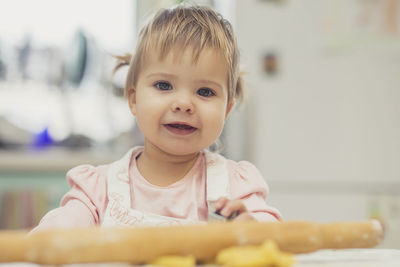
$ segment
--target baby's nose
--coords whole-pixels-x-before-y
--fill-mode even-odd
[[[190,99],[180,98],[182,99],[177,99],[172,105],[172,111],[175,112],[186,112],[192,114],[194,111],[194,106]]]

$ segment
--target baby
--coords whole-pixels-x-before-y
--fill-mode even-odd
[[[237,43],[231,24],[220,15],[208,7],[178,5],[174,8],[160,10],[141,30],[135,52],[132,56],[121,57],[118,66],[129,65],[129,70],[125,90],[131,112],[136,118],[137,123],[145,138],[144,146],[130,149],[122,159],[106,165],[96,166],[82,165],[74,168],[66,174],[71,189],[62,199],[60,207],[46,214],[34,231],[50,228],[64,228],[94,226],[139,226],[180,224],[206,222],[211,219],[210,212],[214,211],[223,217],[235,220],[277,221],[281,218],[278,210],[267,205],[265,200],[268,193],[267,184],[255,166],[245,161],[235,162],[207,150],[220,136],[226,119],[234,106],[242,100],[243,93],[242,82],[239,72],[239,55]]]

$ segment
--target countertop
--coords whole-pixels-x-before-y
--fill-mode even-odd
[[[344,249],[342,250],[321,250],[316,252],[305,254],[300,254],[296,255],[296,259],[297,263],[292,267],[315,267],[319,266],[324,267],[400,267],[400,250],[394,249]],[[128,264],[118,263],[113,264],[105,263],[103,264],[80,264],[64,265],[62,266],[80,267],[80,266],[84,267],[113,266],[118,267],[133,266]],[[39,265],[27,263],[8,263],[4,264],[0,264],[0,267],[4,266],[19,267],[34,267]],[[210,267],[215,265],[201,265]]]
[[[120,151],[118,152],[104,149],[102,150],[80,150],[56,149],[37,151],[16,150],[14,151],[0,150],[0,170],[5,171],[25,171],[50,172],[59,171],[64,172],[78,165],[84,164],[99,165],[112,162],[122,157],[125,152]]]

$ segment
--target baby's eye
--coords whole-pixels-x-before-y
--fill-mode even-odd
[[[197,94],[201,96],[206,97],[214,96],[215,94],[211,89],[207,88],[200,88],[199,90],[198,88]]]
[[[167,91],[165,90],[171,90],[172,88],[171,84],[167,82],[158,82],[155,84],[156,85],[154,86],[160,90],[165,91],[163,90]]]

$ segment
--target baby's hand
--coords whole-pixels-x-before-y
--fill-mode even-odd
[[[214,203],[214,207],[217,212],[221,215],[228,219],[233,215],[234,218],[231,220],[240,221],[255,221],[254,217],[250,214],[246,207],[241,200],[229,200],[229,199],[225,197],[221,197]]]

